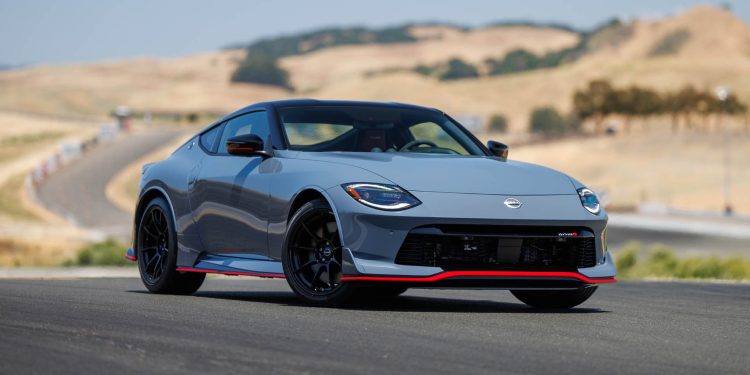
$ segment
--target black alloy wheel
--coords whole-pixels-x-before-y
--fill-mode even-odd
[[[301,207],[295,214],[290,222],[285,243],[285,250],[283,258],[284,271],[289,284],[297,295],[307,302],[320,305],[336,305],[348,300],[355,287],[341,282],[342,270],[342,248],[337,224],[331,208],[326,201],[320,199],[309,202]]]
[[[176,232],[171,210],[165,199],[159,197],[151,200],[144,209],[139,222],[135,242],[135,249],[138,260],[138,266],[142,281],[148,290],[154,293],[173,294],[192,294],[201,286],[205,278],[205,273],[182,273],[176,271],[177,251]]]
[[[143,216],[141,221],[138,247],[140,251],[139,258],[139,265],[144,281],[150,284],[156,284],[159,280],[168,264],[167,260],[169,255],[170,242],[169,229],[167,222],[167,218],[162,209],[157,205],[152,205]]]

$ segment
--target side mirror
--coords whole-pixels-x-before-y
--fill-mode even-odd
[[[506,144],[496,141],[491,140],[487,143],[487,147],[491,153],[493,155],[501,158],[507,160],[509,151],[509,147]]]
[[[227,147],[227,151],[230,155],[245,156],[260,156],[271,157],[265,150],[263,140],[258,135],[252,134],[243,134],[228,139],[226,143]]]

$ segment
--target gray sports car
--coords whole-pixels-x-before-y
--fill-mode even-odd
[[[594,193],[572,177],[544,167],[507,159],[508,147],[492,140],[485,146],[457,122],[439,110],[404,104],[340,101],[290,100],[254,104],[226,116],[188,140],[165,160],[144,166],[134,224],[134,242],[126,257],[138,262],[143,284],[154,293],[192,294],[200,287],[207,273],[284,278],[301,299],[315,305],[335,305],[358,298],[383,298],[397,296],[411,287],[508,289],[526,305],[545,308],[566,308],[578,305],[591,296],[600,283],[614,282],[615,268],[606,246],[607,216]]]

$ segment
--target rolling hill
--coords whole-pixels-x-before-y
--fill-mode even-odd
[[[406,43],[339,45],[281,58],[280,65],[288,70],[296,91],[292,92],[273,86],[229,82],[229,77],[244,55],[242,49],[212,52],[172,59],[140,59],[75,65],[43,66],[0,72],[0,109],[57,114],[105,114],[116,105],[123,104],[142,110],[189,112],[194,111],[225,112],[251,102],[290,97],[306,97],[401,101],[439,107],[451,113],[487,116],[501,112],[510,118],[512,132],[524,132],[528,114],[533,107],[549,105],[565,110],[569,109],[571,92],[595,78],[608,78],[616,84],[637,84],[662,89],[673,89],[689,83],[701,87],[712,87],[719,84],[729,85],[744,100],[750,99],[750,27],[729,12],[713,7],[697,7],[678,15],[658,20],[635,20],[624,25],[617,36],[601,35],[591,43],[595,46],[578,60],[558,67],[500,76],[485,76],[475,79],[441,81],[412,72],[415,65],[437,63],[455,57],[480,65],[484,59],[501,57],[510,50],[521,48],[539,54],[573,46],[580,40],[580,34],[561,28],[527,25],[501,25],[472,29],[443,25],[415,25],[407,30],[416,40]]]

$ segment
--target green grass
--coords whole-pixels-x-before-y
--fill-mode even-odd
[[[67,267],[74,266],[131,266],[136,264],[124,257],[126,250],[126,246],[112,239],[109,239],[105,241],[92,244],[80,249],[76,257],[66,261],[62,264]]]
[[[738,256],[734,256],[721,258],[716,256],[700,257],[695,256],[685,257],[676,257],[674,253],[670,248],[660,245],[654,246],[644,252],[640,243],[633,242],[626,245],[616,253],[615,260],[618,270],[618,278],[623,279],[662,278],[691,279],[712,279],[741,281],[750,279],[750,260]]]

